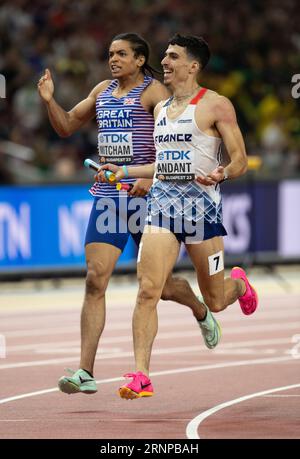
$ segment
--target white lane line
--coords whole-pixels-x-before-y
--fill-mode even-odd
[[[76,356],[73,355],[68,357],[47,359],[41,360],[36,360],[6,364],[0,365],[0,371],[3,370],[41,366],[58,364],[65,363],[78,362],[80,352],[78,351],[78,355]],[[199,353],[204,351],[208,352],[207,348],[203,345],[198,345],[171,347],[166,347],[158,349],[154,348],[151,355],[165,355],[196,352]],[[122,351],[109,353],[105,353],[105,349],[101,348],[97,354],[97,359],[101,360],[112,359],[119,359],[125,357],[132,357],[135,353],[132,351]],[[218,352],[217,349],[209,352],[215,354],[223,354],[226,352]],[[230,344],[230,348],[234,347],[234,348],[238,345],[234,343],[227,343]],[[293,358],[295,356],[290,356]]]
[[[50,314],[39,314],[36,310],[27,312],[21,316],[20,314],[9,317],[7,315],[3,315],[0,310],[2,328],[14,324],[17,319],[23,326],[30,325],[37,326],[50,320],[58,325],[67,320],[77,321],[80,311],[67,311],[63,313],[59,311],[48,313]],[[299,315],[299,309],[294,305],[292,306],[274,310],[273,305],[271,310],[263,307],[250,319],[263,320],[270,316],[275,319],[290,317]],[[242,314],[236,304],[225,311],[221,312],[220,315],[224,321],[238,320],[242,317],[247,320]],[[116,318],[124,318],[131,314],[132,308],[128,306],[126,309],[122,309],[108,310],[108,317],[113,320]],[[172,304],[172,318],[176,318],[186,316],[188,313],[188,308],[185,309],[178,307],[177,303],[173,303]],[[158,305],[158,311],[160,318],[166,318],[170,317],[170,308],[160,308]],[[176,306],[175,310],[173,304]]]
[[[46,322],[49,320],[58,324],[68,320],[77,321],[80,313],[80,307],[78,310],[68,311],[60,311],[58,310],[40,314],[35,309],[31,311],[26,311],[23,315],[15,314],[11,316],[2,313],[0,308],[1,323],[5,326],[15,323],[16,320],[26,327],[26,325],[38,325]],[[266,305],[261,307],[254,317],[258,320],[264,319],[268,316],[272,316],[272,318],[278,319],[292,315],[299,316],[299,311],[296,305],[287,306],[283,309],[275,308],[272,304],[272,308]],[[172,308],[172,317],[176,318],[185,316],[189,313],[187,306],[185,309],[174,302],[169,302],[166,309],[166,307],[161,307],[161,304],[158,305],[158,313],[161,318],[168,318],[170,315],[170,308]],[[230,319],[239,320],[239,317],[244,317],[244,320],[247,320],[240,311],[238,305],[234,305],[219,314],[224,317],[224,320],[232,320]],[[108,317],[113,319],[130,315],[133,307],[128,305],[127,308],[111,309],[109,305]]]
[[[20,368],[25,368],[39,366],[54,365],[64,363],[78,362],[79,358],[79,352],[76,357],[72,356],[62,358],[48,359],[7,364],[0,365],[0,370],[4,370]],[[184,353],[198,352],[202,350],[208,350],[202,345],[195,345],[193,346],[178,347],[174,347],[159,349],[155,349],[152,351],[152,355],[166,355]],[[119,353],[107,354],[97,353],[97,360],[118,359],[126,357],[134,357],[134,351],[124,351]]]
[[[79,336],[80,332],[79,320],[77,325],[66,327],[58,327],[54,325],[50,328],[43,328],[42,324],[37,324],[38,329],[34,328],[30,330],[11,330],[6,332],[1,329],[1,333],[7,337],[5,338],[12,337],[16,337],[16,338],[28,336],[44,336],[52,334],[53,335],[71,333],[76,332]],[[160,320],[160,327],[166,326],[167,327],[174,327],[174,325],[181,325],[184,323],[191,323],[192,319],[189,317],[181,318],[179,317],[174,319],[170,317]],[[132,326],[131,324],[131,320],[128,320],[117,323],[109,323],[109,329],[112,331],[127,330],[127,329],[131,330]],[[43,324],[46,322],[44,320]],[[120,320],[120,317],[117,318]],[[2,328],[2,322],[1,325]]]
[[[284,362],[285,361],[291,361],[295,360],[291,357],[279,357],[277,358],[270,358],[247,360],[237,361],[222,363],[205,365],[193,367],[179,368],[168,370],[156,372],[151,372],[151,377],[156,376],[160,376],[177,374],[217,369],[233,367],[264,364]],[[9,402],[31,397],[42,395],[58,391],[58,388],[52,388],[50,389],[42,390],[10,397],[0,400],[0,404],[8,403]],[[96,380],[97,384],[103,384],[120,381],[124,381],[124,378],[116,377],[118,378],[113,378],[101,380]]]
[[[30,397],[41,395],[58,391],[58,388],[53,388],[51,389],[43,390],[29,393],[23,394],[16,396],[10,397],[0,400],[0,404],[8,403],[9,402],[19,400]]]
[[[250,320],[246,323],[244,318],[238,320],[245,326],[236,327],[238,326],[230,327],[223,326],[226,333],[237,334],[251,333],[260,332],[287,330],[300,328],[300,322],[293,322],[267,323],[260,324]],[[77,326],[73,326],[61,328],[56,328],[56,327],[35,329],[29,330],[11,331],[5,332],[2,328],[1,333],[7,338],[18,338],[28,336],[32,337],[35,336],[42,336],[75,333],[79,336],[79,325]],[[161,329],[164,327],[174,328],[175,325],[179,325],[183,328],[185,325],[189,326],[195,322],[189,317],[185,318],[180,318],[172,320],[170,318],[167,320],[161,320],[159,324]],[[110,323],[108,327],[110,331],[131,330],[131,322],[116,324]],[[223,319],[220,319],[221,325],[223,324]]]
[[[31,420],[28,419],[13,419],[7,420],[3,419],[2,421],[0,418],[0,422],[27,422]],[[36,422],[32,419],[31,421],[32,421]]]
[[[294,384],[292,385],[279,387],[263,391],[254,393],[231,400],[218,405],[202,413],[191,420],[188,424],[186,430],[186,434],[187,438],[192,439],[198,439],[202,438],[198,435],[198,429],[200,424],[206,419],[213,414],[223,409],[245,401],[251,399],[273,393],[296,388],[300,387],[300,384]]]
[[[76,347],[80,346],[80,338],[76,340],[68,341],[68,340],[57,342],[48,342],[38,343],[36,342],[31,344],[11,346],[7,346],[7,353],[29,350],[38,352],[39,353],[44,352],[44,350],[51,350],[55,352],[55,349],[68,348]],[[226,349],[229,348],[236,348],[240,346],[249,346],[251,347],[256,346],[292,343],[292,338],[277,338],[275,339],[260,339],[245,341],[226,343],[222,343],[221,347]],[[132,342],[132,335],[127,335],[123,336],[107,337],[102,337],[100,346],[107,344],[116,344]],[[165,340],[175,338],[187,337],[187,331],[179,331],[177,332],[159,332],[156,338],[156,343],[160,340]],[[199,329],[188,332],[188,337],[201,337]],[[201,345],[201,349],[207,348]],[[218,351],[217,347],[214,352]]]
[[[79,333],[79,325],[73,326],[61,327],[41,328],[37,329],[21,330],[16,330],[4,332],[5,336],[8,338],[12,338],[27,337],[51,335],[63,334],[72,333]]]
[[[283,395],[277,395],[278,394],[274,395],[266,395],[262,397],[269,398],[269,397],[272,398],[285,398],[296,397],[300,397],[300,394]]]
[[[0,371],[8,369],[21,368],[32,367],[36,366],[53,365],[63,363],[69,363],[78,361],[78,356],[71,355],[71,356],[60,358],[26,361],[0,365]],[[162,355],[167,353],[194,352],[198,352],[207,351],[207,348],[201,344],[192,346],[171,348],[155,349],[153,351],[153,355]],[[107,359],[123,357],[130,357],[134,354],[132,351],[109,354],[103,354],[100,346],[100,353],[97,353],[97,358],[102,359]],[[225,354],[221,349],[232,348],[237,348],[241,343],[232,343],[224,343],[220,348],[220,350],[216,349],[210,352],[217,354]],[[275,345],[274,340],[261,340],[269,344],[273,343]],[[253,345],[253,341],[241,342],[247,345]],[[199,335],[199,331],[197,329],[197,335]],[[291,342],[288,338],[286,342]],[[259,339],[255,341],[259,344]],[[283,341],[278,341],[278,343],[283,343]],[[243,326],[243,332],[245,329]],[[248,328],[246,332],[249,332]]]

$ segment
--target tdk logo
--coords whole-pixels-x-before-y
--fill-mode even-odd
[[[190,151],[180,151],[174,150],[176,151],[172,151],[166,150],[168,151],[162,151],[158,153],[158,160],[161,161],[168,161],[173,160],[171,161],[186,160],[191,160],[190,156],[188,155],[192,152]]]
[[[108,133],[106,134],[101,134],[99,137],[99,141],[102,143],[111,143],[128,142],[128,133],[122,133],[118,134],[114,133]]]

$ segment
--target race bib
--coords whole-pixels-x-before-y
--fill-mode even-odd
[[[158,180],[171,181],[191,181],[195,179],[194,152],[190,150],[160,150],[157,155],[156,167],[155,176]]]
[[[109,162],[114,163],[131,163],[133,160],[133,153],[132,132],[114,132],[112,133],[99,133],[98,138],[98,151],[99,155],[100,163],[105,163]]]

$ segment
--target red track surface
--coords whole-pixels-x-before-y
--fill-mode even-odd
[[[292,337],[300,333],[300,297],[299,293],[261,295],[260,306],[254,316],[243,316],[237,303],[218,315],[223,334],[221,343],[213,352],[204,347],[200,331],[189,310],[173,303],[161,302],[159,306],[159,333],[155,342],[151,366],[155,397],[128,401],[120,399],[116,394],[124,373],[134,370],[131,333],[131,319],[134,296],[121,293],[108,308],[107,322],[96,364],[95,375],[99,383],[97,394],[90,396],[81,394],[67,395],[56,391],[57,380],[64,372],[65,367],[77,368],[79,356],[79,320],[81,295],[79,291],[76,307],[66,306],[66,299],[57,295],[52,307],[26,307],[9,310],[7,304],[1,312],[1,332],[7,340],[7,358],[0,360],[1,389],[0,402],[0,438],[29,438],[170,439],[194,438],[198,435],[203,438],[300,438],[300,357],[299,347]],[[190,422],[197,416],[221,404],[249,395],[282,387],[279,391],[235,402],[215,412],[209,412],[199,425],[195,423],[192,431]],[[49,389],[53,391],[43,393],[35,393]],[[25,292],[20,298],[21,303],[26,296]],[[125,297],[128,304],[120,300]],[[283,387],[297,385],[291,389]]]

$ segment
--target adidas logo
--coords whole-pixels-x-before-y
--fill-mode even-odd
[[[164,116],[159,123],[158,122],[157,126],[166,126],[166,119]]]

